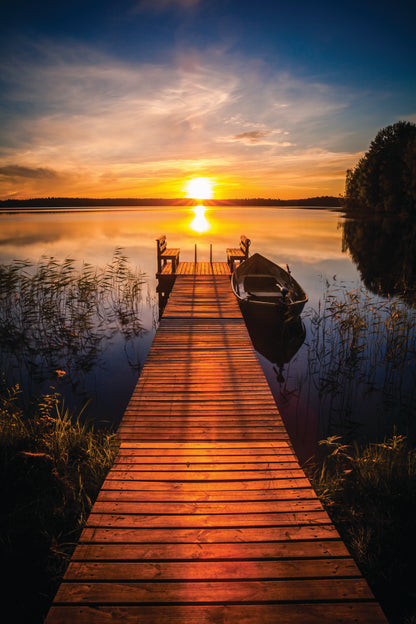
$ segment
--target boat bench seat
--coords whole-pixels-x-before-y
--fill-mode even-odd
[[[244,289],[248,294],[261,297],[262,296],[278,296],[282,297],[281,286],[276,282],[276,278],[271,276],[258,276],[254,275],[252,276],[246,276],[244,280]]]
[[[227,261],[230,267],[231,273],[234,269],[234,264],[237,260],[240,263],[244,261],[248,258],[249,253],[249,249],[251,241],[246,236],[242,235],[240,238],[240,246],[237,248],[226,248],[227,257]]]
[[[162,269],[170,260],[172,267],[172,273],[175,273],[179,262],[180,248],[167,248],[166,235],[162,235],[156,239],[157,247],[157,253],[158,273],[162,273]]]

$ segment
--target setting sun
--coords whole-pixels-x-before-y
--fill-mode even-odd
[[[208,199],[212,198],[213,194],[212,182],[209,178],[201,177],[197,177],[199,178],[194,178],[188,181],[186,185],[186,192],[188,198],[199,199]]]

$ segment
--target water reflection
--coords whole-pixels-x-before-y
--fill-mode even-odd
[[[117,381],[118,388],[133,388],[144,359],[140,347],[141,340],[147,332],[142,323],[143,298],[146,292],[143,276],[137,269],[133,269],[119,248],[108,265],[100,269],[84,263],[80,269],[76,268],[74,259],[61,261],[44,256],[36,266],[26,261],[16,261],[8,265],[0,265],[0,367],[9,385],[18,383],[27,399],[49,391],[52,386],[64,395],[68,404],[79,409],[92,395],[99,409],[98,418],[115,420],[122,415],[122,407],[117,397],[118,411],[110,411],[106,391],[97,392],[97,386],[102,387],[103,380],[115,381],[123,370],[121,383]]]
[[[258,252],[283,266],[287,262],[310,299],[303,315],[307,333],[304,345],[286,362],[291,353],[280,352],[272,334],[266,334],[262,343],[256,343],[260,361],[298,456],[301,460],[313,455],[317,440],[330,434],[357,435],[352,419],[369,439],[383,438],[393,425],[406,432],[406,423],[414,430],[416,421],[415,406],[415,330],[413,324],[399,331],[390,301],[387,302],[394,321],[370,342],[371,327],[383,327],[374,315],[364,318],[362,341],[358,348],[373,349],[365,357],[358,349],[345,327],[348,319],[354,324],[360,323],[355,300],[345,308],[346,317],[340,313],[345,295],[335,289],[334,284],[353,292],[361,286],[357,265],[370,288],[374,281],[371,275],[384,275],[389,280],[389,267],[406,266],[404,284],[412,282],[416,265],[409,223],[392,235],[394,227],[386,224],[384,230],[390,237],[378,242],[382,234],[371,225],[349,225],[345,230],[338,226],[344,219],[342,214],[326,210],[250,207],[209,208],[203,215],[211,227],[206,232],[198,232],[189,226],[196,216],[189,207],[127,209],[67,212],[63,210],[55,214],[0,214],[0,263],[11,263],[14,258],[27,258],[35,265],[43,254],[60,259],[76,258],[78,267],[83,260],[94,266],[105,266],[116,247],[122,247],[134,267],[146,274],[137,310],[141,334],[127,340],[119,330],[102,334],[98,345],[91,339],[90,368],[77,369],[81,352],[68,350],[55,351],[55,359],[49,363],[52,377],[43,379],[45,391],[51,385],[69,392],[73,386],[93,398],[89,413],[98,418],[114,418],[115,423],[123,412],[137,380],[137,368],[145,361],[158,323],[155,237],[166,233],[170,246],[181,248],[181,261],[194,261],[194,244],[198,244],[198,261],[208,261],[211,242],[213,247],[213,261],[225,261],[225,248],[237,245],[241,234],[246,234],[252,240],[251,253]],[[24,366],[31,369],[27,377],[42,374],[42,351],[20,356]],[[0,344],[4,366],[11,379],[19,380],[18,361]],[[404,359],[400,366],[396,365],[399,346],[411,345],[413,361]],[[364,312],[374,308],[374,302],[364,297],[362,306]],[[51,344],[59,346],[59,338],[65,335],[57,332]],[[284,382],[277,380],[282,362]],[[66,370],[65,376],[58,378],[54,370]],[[329,311],[323,301],[335,302]],[[294,342],[303,337],[295,331]],[[341,396],[348,398],[343,406]],[[71,338],[74,347],[77,337]]]
[[[0,213],[0,262],[8,262],[16,258],[27,258],[35,263],[44,253],[59,258],[71,257],[99,264],[107,262],[115,247],[122,247],[128,256],[134,260],[148,276],[153,276],[156,271],[155,238],[161,234],[167,234],[170,245],[181,248],[181,260],[193,261],[195,238],[198,234],[198,249],[209,249],[209,243],[213,244],[213,261],[225,261],[225,248],[237,246],[241,234],[246,234],[252,241],[251,253],[259,252],[277,263],[288,262],[307,290],[310,300],[316,288],[316,276],[327,272],[332,275],[336,272],[344,277],[355,278],[357,273],[347,255],[342,252],[340,232],[337,227],[341,215],[325,210],[314,210],[254,207],[250,208],[231,207],[227,208],[211,207],[202,214],[210,227],[202,233],[190,227],[197,216],[189,207],[152,208],[130,210],[74,211],[49,214],[21,213],[14,215]]]
[[[276,379],[280,383],[285,382],[284,371],[285,365],[287,365],[297,353],[304,342],[306,334],[306,328],[301,318],[297,317],[287,324],[278,318],[268,319],[253,313],[248,309],[244,311],[244,318],[255,350],[268,360],[272,364]]]
[[[397,295],[409,301],[415,301],[416,281],[416,220],[412,220],[407,217],[394,217],[389,216],[368,216],[357,219],[347,219],[343,225],[343,249],[349,251],[360,272],[363,282],[371,292],[385,296]]]
[[[190,224],[190,228],[195,231],[199,233],[204,233],[210,230],[211,226],[206,217],[207,208],[202,205],[198,205],[200,206],[196,206],[192,209],[195,214],[195,216]]]

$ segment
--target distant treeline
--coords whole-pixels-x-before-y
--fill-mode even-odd
[[[318,197],[288,200],[259,198],[220,200],[198,200],[183,198],[172,199],[152,198],[105,198],[101,199],[89,198],[65,198],[55,197],[24,199],[14,199],[0,200],[0,208],[43,208],[53,207],[57,208],[78,207],[144,206],[192,206],[202,203],[207,206],[291,206],[314,207],[340,207],[343,203],[343,199],[339,197],[322,196]]]

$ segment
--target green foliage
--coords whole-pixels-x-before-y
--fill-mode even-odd
[[[350,209],[358,208],[372,212],[392,212],[416,215],[416,125],[409,122],[400,121],[379,131],[368,151],[358,163],[354,170],[347,171],[346,180],[346,206]]]
[[[11,390],[4,390],[0,398],[0,557],[3,569],[2,589],[5,593],[2,606],[12,614],[15,622],[41,622],[59,583],[84,521],[117,452],[115,434],[104,431],[96,431],[90,426],[72,417],[57,394],[44,395],[33,407],[30,413],[19,405],[20,390],[16,387]]]
[[[416,614],[415,606],[416,596],[414,584],[414,562],[416,554],[416,543],[414,537],[414,510],[416,506],[416,450],[409,448],[406,438],[394,434],[390,439],[378,444],[372,444],[363,448],[343,444],[341,438],[334,436],[320,442],[324,452],[323,465],[310,474],[316,491],[325,505],[347,546],[359,565],[378,599],[392,622],[409,622]]]

